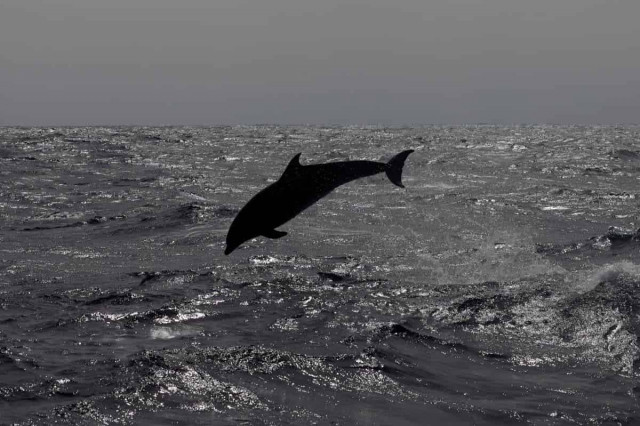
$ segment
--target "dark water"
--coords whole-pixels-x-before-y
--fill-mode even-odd
[[[333,128],[264,126],[197,128],[2,128],[0,139],[0,424],[407,424],[639,424],[640,322],[640,127],[517,127]],[[279,240],[256,239],[224,257],[224,238],[229,224],[242,205],[261,188],[276,180],[294,153],[302,152],[302,164],[354,159],[385,160],[410,147],[417,150],[406,162],[403,191],[380,175],[347,184],[280,229],[290,234]]]

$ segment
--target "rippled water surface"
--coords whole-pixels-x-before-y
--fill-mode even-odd
[[[536,424],[638,424],[640,388],[640,216],[640,127],[425,127],[421,128],[240,126],[204,128],[0,128],[0,424],[394,424]],[[259,237],[224,257],[224,238],[234,216],[250,197],[277,178],[297,151],[303,164],[360,159],[383,161],[410,147],[416,150],[406,161],[403,190],[391,184],[383,174],[348,183],[281,228],[289,235],[276,241]]]

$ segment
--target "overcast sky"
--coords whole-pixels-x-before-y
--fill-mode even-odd
[[[336,124],[585,123],[640,123],[640,0],[143,0],[0,0],[0,125],[167,124],[283,123]]]

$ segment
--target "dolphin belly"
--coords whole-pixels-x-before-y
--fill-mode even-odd
[[[282,183],[276,182],[271,189],[271,191],[265,191],[261,200],[256,204],[256,208],[260,209],[265,217],[264,223],[264,228],[273,229],[286,223],[327,195],[335,188],[331,187],[322,187],[314,186],[307,182]]]

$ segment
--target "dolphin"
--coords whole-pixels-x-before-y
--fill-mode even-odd
[[[300,165],[300,153],[296,154],[289,163],[279,180],[259,192],[241,209],[231,224],[226,239],[225,255],[229,254],[246,241],[259,236],[275,239],[285,236],[286,232],[275,229],[287,222],[328,194],[336,188],[353,180],[385,172],[391,182],[400,187],[405,188],[401,181],[403,168],[406,158],[415,150],[407,150],[398,154],[386,163],[371,161],[347,161],[308,165]]]

